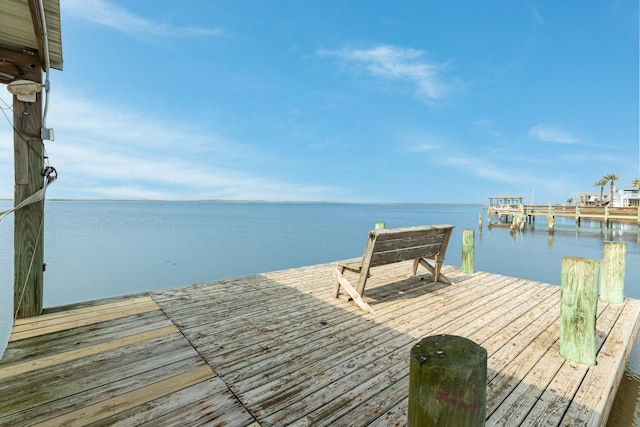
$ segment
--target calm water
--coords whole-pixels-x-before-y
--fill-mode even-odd
[[[577,256],[601,259],[603,240],[626,241],[627,245],[626,296],[640,299],[640,234],[636,226],[616,224],[609,230],[597,222],[586,222],[578,229],[572,220],[556,219],[556,232],[551,237],[546,230],[546,221],[540,221],[523,234],[492,228],[478,230],[478,214],[483,210],[481,205],[280,203],[202,202],[77,202],[47,201],[45,218],[45,306],[55,306],[80,301],[180,286],[361,256],[367,233],[378,222],[385,222],[388,227],[449,223],[456,226],[447,254],[446,264],[460,266],[462,230],[468,227],[476,231],[475,269],[559,285],[562,256]],[[0,355],[3,351],[11,323],[13,283],[13,216],[0,221]],[[610,420],[610,426],[640,426],[640,344],[634,350]],[[12,203],[0,200],[0,211],[9,208]]]

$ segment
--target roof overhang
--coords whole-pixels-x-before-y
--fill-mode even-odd
[[[47,71],[46,50],[48,54],[50,68],[62,70],[63,66],[60,12],[60,0],[0,0],[0,83],[8,83],[26,75],[32,70],[21,69],[27,64],[35,62],[43,71]]]

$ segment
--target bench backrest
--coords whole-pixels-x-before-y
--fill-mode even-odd
[[[444,257],[454,225],[443,224],[442,225],[422,226],[399,228],[371,230],[369,236],[365,250],[363,261],[370,257],[369,267],[373,267],[403,261],[415,259],[420,257],[434,259],[437,254]]]

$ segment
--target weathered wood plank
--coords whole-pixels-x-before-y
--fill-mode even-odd
[[[16,319],[14,327],[24,327],[27,325],[34,325],[37,327],[46,324],[54,324],[53,319],[62,319],[64,320],[76,317],[82,318],[105,312],[111,312],[129,308],[135,306],[144,306],[151,304],[157,307],[152,299],[148,296],[145,296],[136,298],[120,300],[112,303],[97,304],[61,311],[55,311],[37,316],[19,319]]]
[[[9,385],[3,387],[2,393],[7,396],[0,404],[0,425],[23,425],[25,420],[35,421],[53,417],[81,408],[127,391],[189,371],[203,364],[196,352],[185,352],[184,340],[170,339],[165,338],[152,340],[158,350],[152,344],[136,345],[133,353],[118,351],[113,351],[81,360],[64,366],[47,369],[34,375],[30,373],[13,379]],[[38,407],[33,407],[33,402],[39,402]],[[34,389],[33,384],[41,385]]]
[[[101,323],[61,331],[45,335],[40,335],[10,343],[0,364],[0,368],[10,363],[24,362],[52,354],[66,351],[70,348],[78,348],[108,341],[130,335],[172,325],[172,323],[161,311],[157,310]]]
[[[209,366],[205,365],[191,371],[153,384],[106,400],[40,423],[34,424],[35,427],[56,426],[64,425],[67,426],[83,426],[100,420],[117,413],[122,412],[153,400],[157,398],[165,396],[193,385],[213,378],[215,375]]]
[[[216,377],[199,383],[166,396],[160,397],[92,424],[94,426],[128,427],[134,425],[177,425],[197,424],[204,425],[210,424],[228,427],[245,427],[256,421],[251,415],[237,400],[229,391],[226,385],[221,379]]]
[[[39,335],[47,334],[67,329],[71,329],[83,326],[89,325],[156,310],[160,309],[152,300],[148,299],[145,303],[105,308],[94,312],[89,309],[81,309],[82,313],[74,313],[67,317],[62,317],[57,313],[48,318],[47,315],[41,316],[41,320],[27,323],[16,324],[13,329],[9,341],[15,341]]]
[[[137,334],[112,341],[74,350],[69,351],[60,354],[56,354],[27,362],[15,364],[0,368],[0,379],[4,379],[21,374],[34,371],[42,368],[99,353],[115,348],[129,345],[159,336],[174,333],[179,333],[179,330],[174,326],[168,326],[143,333]]]

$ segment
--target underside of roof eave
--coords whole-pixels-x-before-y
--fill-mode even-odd
[[[17,62],[22,64],[29,63],[35,59],[42,70],[47,71],[45,48],[47,46],[50,68],[62,71],[63,67],[60,10],[60,0],[0,0],[0,54],[0,83],[7,83],[24,75],[24,73],[17,73],[16,67],[10,64]],[[47,42],[45,44],[45,33]]]
[[[37,48],[43,70],[47,71],[47,64],[45,52],[45,47],[47,47],[49,59],[49,66],[55,69],[62,70],[63,63],[62,56],[62,51],[60,9],[59,0],[27,0],[32,21],[34,34],[37,41]]]

